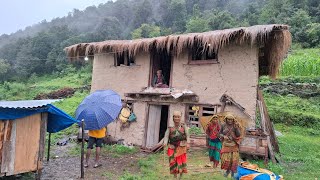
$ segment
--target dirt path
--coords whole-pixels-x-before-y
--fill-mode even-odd
[[[115,156],[111,154],[107,154],[105,153],[101,155],[101,162],[102,166],[98,168],[93,168],[94,162],[92,158],[88,168],[85,168],[85,179],[119,179],[123,174],[127,173],[131,173],[138,174],[139,172],[138,160],[147,155],[139,152],[135,154],[120,156]],[[54,146],[52,153],[51,153],[53,157],[58,156],[58,157],[50,159],[50,161],[44,163],[44,167],[41,179],[46,180],[65,180],[80,179],[80,156],[70,156],[67,152],[77,144],[70,143],[66,146]]]

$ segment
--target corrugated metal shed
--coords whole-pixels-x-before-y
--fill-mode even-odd
[[[49,100],[34,100],[16,101],[0,101],[0,108],[15,108],[13,109],[20,108],[26,109],[35,108],[40,108],[52,103],[55,102],[60,101],[58,100],[53,100],[47,99]]]

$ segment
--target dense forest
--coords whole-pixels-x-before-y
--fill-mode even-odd
[[[66,16],[61,18],[53,19],[50,23],[45,20],[37,24],[18,31],[9,35],[4,34],[0,36],[0,82],[6,81],[23,80],[29,77],[61,72],[69,66],[62,48],[77,43],[84,42],[101,41],[111,39],[131,39],[192,32],[199,32],[243,26],[248,26],[260,24],[282,23],[290,25],[294,43],[302,47],[316,47],[320,45],[320,0],[314,0],[205,0],[118,0],[114,2],[110,1],[97,7],[91,6],[82,11],[75,9]],[[73,66],[80,67],[82,63],[78,63]]]

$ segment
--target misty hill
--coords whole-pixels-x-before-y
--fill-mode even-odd
[[[15,80],[21,80],[34,75],[40,75],[63,71],[67,66],[66,59],[63,48],[69,45],[81,42],[103,41],[109,39],[124,39],[152,37],[177,33],[198,32],[242,26],[247,26],[259,24],[282,23],[291,25],[291,31],[295,42],[300,44],[304,47],[312,47],[319,46],[320,38],[320,2],[317,0],[285,0],[281,1],[275,0],[160,0],[119,0],[115,2],[110,1],[104,4],[97,6],[91,6],[82,11],[75,9],[64,17],[53,19],[50,23],[44,20],[37,24],[18,31],[10,35],[0,35],[0,81]],[[77,63],[76,67],[82,66],[82,63]]]

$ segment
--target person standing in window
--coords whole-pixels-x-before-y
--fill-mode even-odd
[[[154,77],[152,84],[153,87],[160,88],[167,88],[169,87],[166,82],[163,73],[162,75],[162,70],[158,70],[156,73],[156,75]]]

